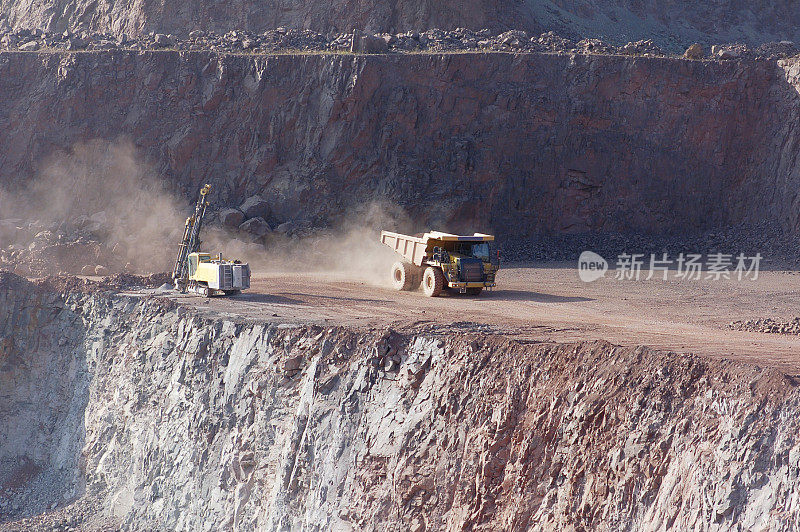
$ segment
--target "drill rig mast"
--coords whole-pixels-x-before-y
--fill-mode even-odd
[[[186,221],[184,233],[179,249],[172,276],[175,289],[181,292],[186,292],[188,283],[189,272],[189,268],[187,260],[189,254],[198,252],[200,244],[199,237],[203,219],[208,203],[207,197],[211,190],[211,184],[206,184],[201,188],[199,196],[195,206],[194,214],[188,217]]]

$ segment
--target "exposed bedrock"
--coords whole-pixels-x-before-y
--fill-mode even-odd
[[[11,515],[35,514],[77,498],[84,489],[81,454],[86,427],[84,423],[91,375],[87,366],[85,327],[80,312],[66,306],[63,299],[54,291],[33,289],[28,282],[0,272],[0,362],[0,521]]]
[[[153,1],[107,0],[92,3],[84,0],[57,0],[53,2],[26,0],[19,2],[4,0],[0,4],[0,20],[4,19],[9,27],[58,31],[96,31],[114,34],[136,35],[152,31],[185,35],[194,30],[211,30],[223,32],[238,29],[260,32],[281,27],[315,30],[319,32],[361,30],[395,32],[433,28],[454,29],[458,27],[503,29],[518,28],[537,31],[541,28],[530,13],[513,6],[485,0],[469,2],[452,1],[440,2],[371,2],[364,0],[348,2],[326,2],[275,0],[268,3],[249,0],[178,1],[174,0]]]
[[[27,183],[51,163],[53,154],[93,139],[130,139],[156,176],[164,177],[175,191],[192,198],[203,181],[215,183],[217,206],[235,205],[256,192],[269,199],[277,222],[301,218],[324,224],[344,215],[354,206],[377,200],[402,205],[421,225],[489,229],[514,237],[542,232],[617,231],[665,232],[769,221],[797,230],[798,148],[798,60],[713,62],[612,56],[524,54],[303,55],[255,56],[189,52],[114,52],[102,53],[0,53],[0,183],[12,187]]]
[[[723,529],[735,523],[749,529],[793,529],[798,526],[799,394],[793,382],[774,370],[594,342],[577,344],[524,344],[483,335],[415,336],[400,332],[250,323],[202,318],[172,304],[107,295],[65,295],[4,274],[0,299],[0,351],[2,463],[27,464],[27,473],[5,472],[3,490],[2,520],[39,514],[43,508],[30,505],[43,475],[50,474],[48,508],[91,497],[102,502],[96,519],[134,529],[370,529],[391,530],[586,527]]]

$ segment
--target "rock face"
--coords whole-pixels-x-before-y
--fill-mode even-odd
[[[796,231],[799,207],[793,191],[800,187],[795,126],[798,109],[798,61],[687,61],[680,59],[581,55],[520,54],[304,55],[262,56],[222,55],[205,52],[148,52],[112,51],[89,53],[0,53],[0,184],[18,188],[38,175],[53,153],[89,139],[131,139],[142,161],[190,203],[204,182],[212,183],[219,206],[233,206],[258,193],[272,206],[276,224],[291,219],[323,224],[350,215],[352,210],[374,201],[399,205],[423,229],[486,230],[518,238],[543,232],[626,231],[664,232],[716,228],[755,221],[771,221]]]
[[[238,29],[260,32],[279,27],[312,29],[320,32],[360,30],[394,32],[434,28],[453,29],[460,27],[473,29],[486,28],[501,31],[513,28],[539,33],[544,29],[555,30],[575,38],[591,37],[621,41],[651,38],[663,46],[685,47],[693,41],[724,40],[756,44],[767,41],[789,39],[800,40],[800,11],[797,0],[746,2],[742,0],[728,0],[712,3],[699,3],[620,0],[577,0],[566,2],[543,0],[499,3],[490,1],[402,2],[377,3],[360,0],[353,2],[323,2],[278,0],[267,5],[252,0],[152,1],[111,0],[102,2],[83,0],[1,0],[0,19],[13,28],[40,29],[54,31],[96,31],[118,35],[135,35],[150,32],[184,35],[194,30],[214,30],[223,32]]]
[[[134,2],[130,0],[114,0],[98,3],[90,3],[83,0],[57,0],[55,4],[39,0],[26,0],[22,2],[3,0],[0,4],[0,14],[12,28],[39,29],[57,31],[98,31],[106,33],[134,35],[150,32],[185,35],[194,30],[211,30],[223,32],[238,29],[260,32],[281,27],[310,29],[323,32],[359,29],[370,31],[401,31],[416,29],[466,27],[476,29],[485,27],[506,28],[515,24],[522,15],[526,29],[539,28],[531,13],[522,12],[509,6],[498,6],[484,1],[467,3],[454,1],[431,4],[407,2],[377,4],[363,0],[352,3],[279,0],[268,5],[250,0],[214,0],[199,2],[186,2],[175,0]]]
[[[85,484],[79,470],[82,436],[85,431],[84,414],[88,398],[88,388],[91,379],[82,350],[84,334],[78,324],[80,316],[66,309],[63,299],[52,290],[38,290],[19,278],[0,271],[0,360],[0,500],[0,522],[5,520],[24,504],[28,512],[39,513],[79,495]],[[27,358],[25,354],[38,350],[50,353],[45,357]],[[25,305],[23,297],[33,304],[29,312],[21,311]],[[16,485],[27,489],[8,490]],[[51,319],[57,313],[58,319]]]
[[[458,333],[447,338],[408,336],[388,330],[369,331],[211,320],[158,300],[58,292],[3,273],[0,288],[0,462],[19,478],[22,463],[29,476],[3,494],[19,507],[0,509],[0,520],[16,520],[63,501],[99,501],[98,512],[73,525],[88,530],[98,518],[109,528],[167,529],[509,529],[579,527],[625,529],[666,526],[688,529],[716,526],[755,529],[772,526],[776,514],[788,530],[800,525],[797,477],[800,473],[800,394],[793,382],[773,370],[597,343],[525,345],[493,337]],[[12,521],[0,529],[24,529],[26,521]]]

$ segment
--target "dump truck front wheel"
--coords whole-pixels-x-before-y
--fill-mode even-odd
[[[429,265],[424,271],[422,283],[423,292],[429,297],[436,297],[442,292],[445,282],[443,273],[440,269]]]
[[[418,282],[415,283],[416,277],[413,265],[405,262],[397,262],[393,264],[391,272],[391,279],[393,287],[397,290],[406,291],[412,290]]]

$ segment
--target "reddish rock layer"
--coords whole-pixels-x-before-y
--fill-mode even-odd
[[[200,52],[116,52],[100,53],[0,53],[0,183],[20,185],[38,175],[56,152],[93,139],[130,139],[155,174],[169,180],[172,188],[190,198],[207,181],[217,185],[216,201],[237,206],[248,195],[261,192],[272,204],[276,223],[289,219],[334,220],[354,207],[376,199],[401,205],[422,225],[479,227],[512,235],[528,235],[543,231],[665,231],[720,227],[743,222],[770,220],[796,227],[796,123],[798,99],[795,62],[690,62],[678,59],[595,56],[479,54],[359,56],[345,55],[222,56]]]

